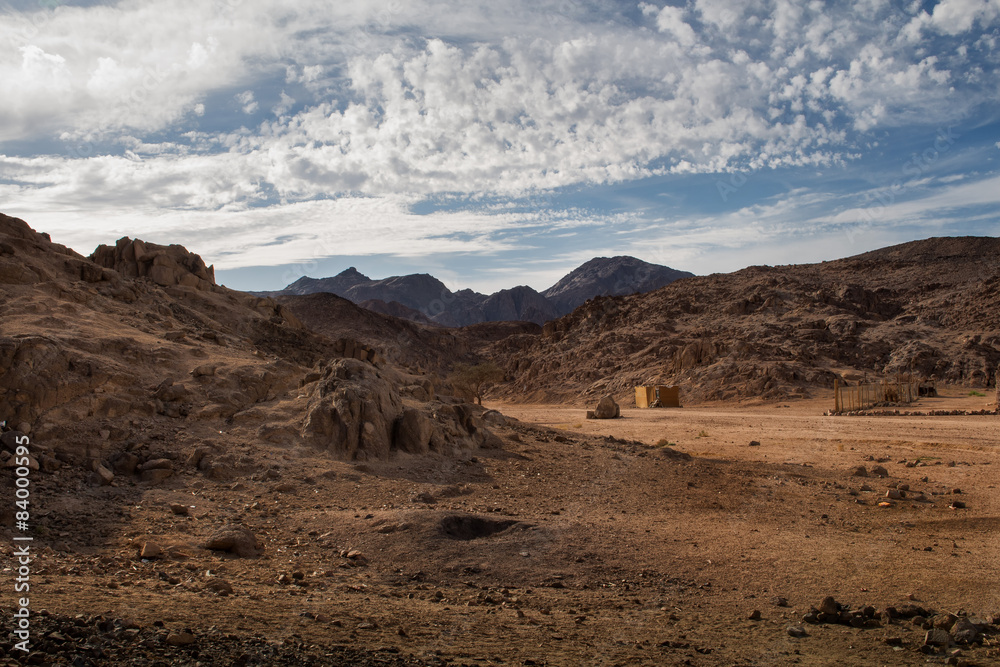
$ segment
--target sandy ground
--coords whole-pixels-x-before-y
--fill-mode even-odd
[[[213,631],[286,643],[384,649],[430,664],[665,665],[899,665],[941,663],[951,654],[923,655],[924,631],[903,618],[861,629],[839,624],[805,624],[806,637],[791,637],[787,630],[829,594],[852,609],[912,606],[985,618],[1000,611],[1000,502],[995,491],[1000,417],[825,417],[828,399],[775,405],[700,406],[669,410],[624,409],[621,420],[587,421],[583,409],[546,405],[493,405],[516,421],[497,428],[505,447],[462,460],[403,456],[384,463],[349,464],[308,449],[264,449],[247,441],[243,455],[258,462],[255,472],[223,482],[205,479],[192,469],[159,486],[106,487],[89,490],[88,510],[72,509],[53,488],[39,495],[49,520],[94,524],[92,543],[41,551],[34,604],[56,613],[107,614],[164,633],[190,628],[203,652]],[[238,523],[252,529],[265,545],[262,557],[244,559],[197,548],[221,523]],[[915,409],[983,408],[988,400],[953,387]],[[987,633],[981,645],[959,649],[970,664],[1000,664],[995,634]],[[149,539],[174,548],[174,558],[139,559],[136,549]],[[170,664],[199,664],[190,647],[178,647],[164,659]],[[909,484],[908,497],[880,508],[889,487]],[[887,479],[851,475],[861,465],[886,467]],[[232,595],[217,595],[208,584],[220,577],[233,587]],[[685,461],[657,444],[662,440],[695,458]],[[188,504],[192,516],[174,516],[169,503]],[[52,535],[71,541],[73,528],[64,526]],[[189,428],[184,438],[210,437]]]

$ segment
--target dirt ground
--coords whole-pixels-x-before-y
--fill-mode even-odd
[[[1000,416],[823,417],[832,400],[820,399],[777,404],[623,410],[621,420],[586,420],[581,406],[492,404],[511,420],[496,428],[504,448],[475,452],[464,460],[401,455],[387,462],[345,463],[313,450],[260,445],[235,426],[230,434],[212,434],[196,423],[176,430],[177,443],[224,437],[243,465],[229,480],[208,480],[193,467],[158,485],[129,484],[56,488],[39,473],[36,497],[40,534],[32,584],[32,610],[41,629],[50,617],[81,617],[77,625],[112,623],[111,630],[76,641],[64,632],[34,638],[36,663],[73,664],[79,654],[98,664],[262,664],[284,646],[301,651],[301,664],[636,665],[904,665],[934,663],[1000,664],[999,637],[990,626],[979,644],[921,653],[925,631],[899,615],[879,621],[882,609],[912,606],[984,619],[1000,612],[1000,502],[995,493]],[[222,524],[244,525],[262,542],[262,556],[244,558],[199,547]],[[802,621],[828,595],[854,610],[875,607],[867,627]],[[990,399],[955,386],[914,409],[982,409]],[[853,476],[857,466],[885,466],[888,478]],[[152,540],[166,552],[161,558],[141,559],[137,550]],[[888,489],[905,484],[907,497],[882,508]],[[11,579],[11,538],[3,536],[4,578]],[[190,629],[192,642],[170,647],[167,637]],[[244,652],[212,653],[227,642],[244,646]],[[12,606],[5,591],[3,627],[9,627]],[[365,651],[366,659],[343,657],[346,649]],[[788,626],[802,626],[806,636],[792,637]],[[8,661],[13,652],[9,638],[1,645]],[[171,511],[170,504],[187,506],[188,516]]]

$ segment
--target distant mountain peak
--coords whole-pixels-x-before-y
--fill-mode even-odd
[[[359,272],[355,267],[351,266],[344,270],[335,277],[340,278],[355,278],[361,280],[370,280],[370,278]]]
[[[690,272],[676,270],[662,265],[652,264],[631,256],[615,256],[610,258],[602,257],[593,258],[568,274],[541,294],[554,302],[561,314],[568,313],[591,298],[605,295],[616,296],[653,291],[681,278],[693,276]]]
[[[316,279],[303,277],[275,294],[307,294],[319,292],[329,292],[380,312],[396,314],[418,321],[427,320],[447,326],[457,326],[496,321],[528,321],[540,324],[566,314],[594,296],[629,294],[657,289],[679,278],[693,274],[645,262],[630,256],[595,257],[570,273],[543,294],[523,284],[489,295],[480,294],[470,289],[450,290],[439,279],[428,273],[417,273],[374,280],[351,267],[332,277]]]

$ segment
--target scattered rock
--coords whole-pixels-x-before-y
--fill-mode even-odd
[[[144,471],[156,469],[172,469],[173,465],[171,459],[162,458],[150,460],[142,464],[137,468],[141,471]]]
[[[205,588],[221,596],[225,596],[233,594],[234,590],[231,584],[226,581],[221,579],[213,578],[206,584]]]
[[[951,637],[948,632],[939,628],[931,628],[926,632],[924,639],[924,645],[929,646],[948,646],[951,641]]]
[[[818,612],[831,615],[839,614],[839,606],[832,596],[826,596],[820,603],[818,607]]]
[[[142,546],[140,552],[140,558],[150,559],[154,559],[162,557],[164,552],[163,551],[159,544],[153,541],[146,541]]]
[[[110,485],[114,479],[115,475],[107,468],[104,465],[98,464],[95,470],[95,476],[99,484],[103,486]]]
[[[145,470],[140,473],[140,481],[145,483],[156,484],[167,479],[173,475],[173,471],[171,469],[163,468],[154,468],[152,469]]]
[[[757,621],[761,619],[761,612],[758,610],[753,610],[748,616],[748,620]]]
[[[787,634],[792,637],[798,638],[807,637],[808,634],[804,628],[805,627],[792,625],[787,627]]]
[[[858,466],[852,470],[852,476],[859,477],[868,477],[869,475],[867,468],[864,466]]]
[[[753,440],[749,442],[748,446],[751,447],[757,447],[761,446],[761,445],[760,441]]]
[[[181,646],[193,644],[195,642],[195,638],[192,633],[186,631],[178,633],[169,633],[165,641],[168,645],[177,646]]]
[[[189,516],[189,506],[177,503],[170,503],[170,509],[174,515],[183,516]]]
[[[207,549],[232,553],[239,557],[254,557],[260,554],[260,546],[255,535],[246,528],[238,527],[224,527],[212,535],[202,546]]]
[[[877,477],[882,478],[886,478],[890,476],[887,470],[884,466],[879,465],[875,466],[871,469],[871,475]]]
[[[942,629],[948,631],[953,627],[958,619],[954,614],[940,614],[931,618],[931,622],[933,627]]]
[[[955,621],[950,630],[951,636],[956,643],[963,644],[968,644],[974,642],[978,636],[980,631],[978,626],[966,618],[960,618]]]

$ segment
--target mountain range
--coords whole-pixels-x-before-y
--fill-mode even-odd
[[[263,296],[305,295],[323,292],[335,294],[376,312],[415,321],[454,327],[486,322],[513,321],[533,322],[540,325],[567,314],[590,299],[599,296],[618,296],[653,291],[681,278],[690,277],[692,273],[646,262],[630,256],[618,256],[609,258],[599,257],[588,261],[559,280],[556,284],[541,292],[524,285],[506,289],[487,295],[468,289],[452,291],[440,280],[429,274],[412,274],[373,280],[351,267],[333,277],[319,278],[303,277],[279,291],[257,293]]]

